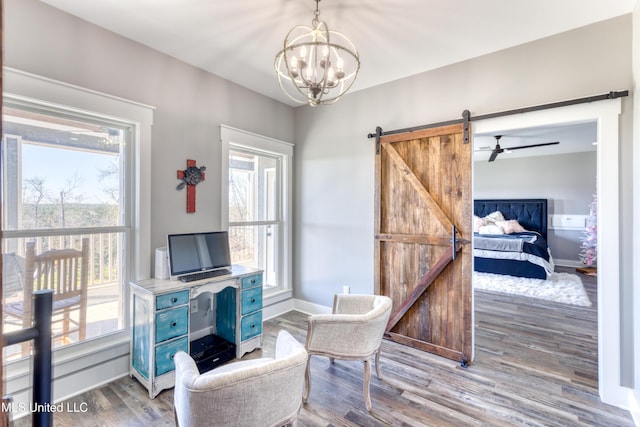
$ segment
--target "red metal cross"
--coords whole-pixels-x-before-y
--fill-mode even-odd
[[[186,213],[192,213],[196,212],[196,184],[201,181],[205,181],[205,176],[204,172],[199,172],[200,178],[194,183],[189,182],[187,178],[190,171],[197,170],[196,164],[195,160],[187,159],[187,170],[177,170],[177,178],[183,180],[187,188]]]

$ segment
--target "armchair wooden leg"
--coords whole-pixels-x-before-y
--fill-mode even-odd
[[[375,355],[375,364],[376,372],[378,379],[381,379],[381,373],[379,360],[380,356],[380,349],[379,347]]]
[[[371,359],[364,360],[364,397],[366,409],[370,412],[372,410],[372,406],[370,396],[370,389],[371,367]]]
[[[305,385],[303,393],[302,400],[305,404],[306,403],[310,392],[310,359],[311,355],[307,355],[307,362],[305,374]]]

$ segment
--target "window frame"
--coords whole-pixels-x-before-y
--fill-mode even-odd
[[[290,298],[292,294],[292,246],[293,178],[293,144],[283,141],[224,125],[220,125],[221,153],[221,221],[222,229],[228,230],[230,226],[256,226],[272,224],[272,221],[265,221],[229,222],[229,157],[230,151],[237,151],[274,156],[279,159],[280,167],[278,205],[278,233],[276,254],[278,258],[276,262],[276,275],[279,281],[275,287],[265,288],[263,300],[265,306]]]
[[[132,207],[128,200],[131,191],[135,191],[130,179],[130,175],[132,156],[131,149],[134,145],[133,136],[135,125],[129,122],[116,121],[98,113],[79,113],[67,107],[53,106],[49,103],[38,100],[29,100],[6,92],[3,96],[3,107],[53,118],[53,119],[72,120],[83,123],[108,126],[122,131],[122,143],[118,152],[119,171],[118,175],[119,185],[119,205],[118,224],[99,226],[75,227],[71,226],[36,228],[20,226],[21,211],[24,207],[24,200],[17,195],[13,212],[11,203],[5,203],[3,207],[3,220],[10,216],[16,218],[16,224],[1,224],[3,241],[10,239],[41,239],[69,236],[70,237],[89,237],[92,241],[102,235],[117,235],[120,242],[117,249],[119,260],[119,312],[112,314],[119,324],[115,330],[84,339],[83,341],[125,331],[127,327],[128,318],[125,311],[129,278],[129,258],[132,227]],[[3,154],[9,139],[15,140],[17,148],[17,162],[13,170],[7,158],[3,155],[2,161],[2,178],[6,178],[5,174],[14,170],[17,181],[8,183],[3,179],[2,192],[10,198],[17,189],[17,193],[23,193],[23,151],[24,145],[34,144],[64,150],[65,148],[46,143],[40,144],[24,139],[20,135],[2,134],[2,146]],[[70,345],[78,345],[81,341],[54,347],[54,352]],[[9,188],[16,185],[18,188]]]

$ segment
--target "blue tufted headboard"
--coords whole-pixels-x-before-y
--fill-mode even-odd
[[[500,211],[506,220],[513,219],[518,221],[525,229],[538,232],[547,240],[547,199],[479,199],[474,201],[474,215],[483,217],[495,211]]]

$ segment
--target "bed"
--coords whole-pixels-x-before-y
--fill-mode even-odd
[[[474,271],[531,278],[546,279],[553,273],[554,263],[547,242],[547,199],[480,199],[474,201]]]

